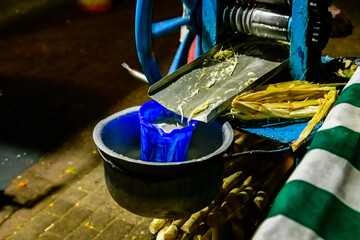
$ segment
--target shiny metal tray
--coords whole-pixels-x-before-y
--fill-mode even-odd
[[[241,92],[262,84],[272,77],[285,69],[288,65],[288,61],[281,59],[274,59],[274,56],[267,51],[279,48],[284,51],[283,46],[279,43],[270,42],[266,40],[259,41],[252,38],[239,43],[228,43],[219,45],[210,51],[194,61],[182,67],[173,73],[165,77],[151,86],[148,93],[150,97],[158,102],[168,109],[177,113],[184,117],[204,122],[209,122],[215,118],[230,106],[232,99]],[[227,49],[231,49],[237,54],[229,58],[214,61],[214,55],[218,52]]]

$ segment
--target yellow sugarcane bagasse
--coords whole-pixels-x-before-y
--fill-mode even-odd
[[[288,81],[290,82],[285,82],[263,86],[258,88],[254,91],[244,93],[238,96],[233,100],[230,112],[231,115],[241,120],[256,120],[276,118],[280,118],[295,119],[312,117],[317,111],[320,105],[325,99],[325,95],[331,91],[336,91],[336,86],[344,84],[315,84],[304,81]]]
[[[252,91],[246,92],[239,95],[233,100],[229,114],[242,121],[281,118],[291,119],[308,118],[312,118],[297,140],[292,143],[292,149],[295,151],[306,139],[313,129],[326,115],[336,100],[338,92],[336,89],[337,86],[344,85],[343,83],[329,84],[316,84],[305,81],[290,81],[288,82],[284,82],[262,86]]]

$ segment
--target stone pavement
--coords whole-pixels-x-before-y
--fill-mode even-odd
[[[92,142],[91,131],[83,131],[69,142],[64,144],[57,152],[46,155],[15,179],[4,192],[9,198],[0,212],[0,239],[17,239],[21,240],[32,239],[150,239],[148,228],[150,220],[131,213],[122,208],[113,201],[108,192],[104,182],[102,161]]]
[[[20,240],[47,239],[74,239],[78,240],[85,239],[146,239],[150,239],[149,227],[150,219],[133,214],[122,208],[112,199],[107,190],[105,183],[102,160],[97,151],[92,138],[92,132],[96,123],[103,118],[113,113],[131,106],[137,106],[150,99],[146,96],[147,84],[142,84],[127,90],[128,94],[106,111],[99,119],[95,119],[87,123],[64,142],[57,148],[45,154],[34,164],[15,178],[0,197],[0,239],[16,239]]]

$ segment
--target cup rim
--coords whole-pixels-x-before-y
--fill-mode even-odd
[[[168,138],[172,137],[176,134],[182,133],[185,132],[193,132],[197,124],[197,120],[192,120],[188,121],[188,119],[184,117],[183,118],[179,115],[169,110],[168,110],[159,103],[154,100],[150,101],[146,102],[139,108],[138,112],[140,124],[140,126],[143,125],[155,131],[158,131],[162,137],[168,137]],[[148,106],[150,105],[157,105],[164,108],[165,110],[170,112],[174,114],[174,116],[176,116],[182,119],[183,119],[183,121],[188,123],[188,125],[182,128],[178,129],[174,129],[170,132],[166,132],[161,128],[155,126],[149,122],[145,120],[143,114],[141,114],[142,112],[143,107]]]

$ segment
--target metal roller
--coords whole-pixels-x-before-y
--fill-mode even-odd
[[[273,5],[282,6],[290,6],[291,2],[291,0],[242,0],[244,1],[240,1],[244,4],[252,4],[256,3],[263,4]]]
[[[244,33],[267,38],[282,40],[288,40],[288,31],[289,15],[286,14],[279,11],[272,10],[262,7],[257,7],[235,6],[228,12],[229,16],[224,16],[224,18],[228,18],[230,23],[231,29],[241,33]]]

